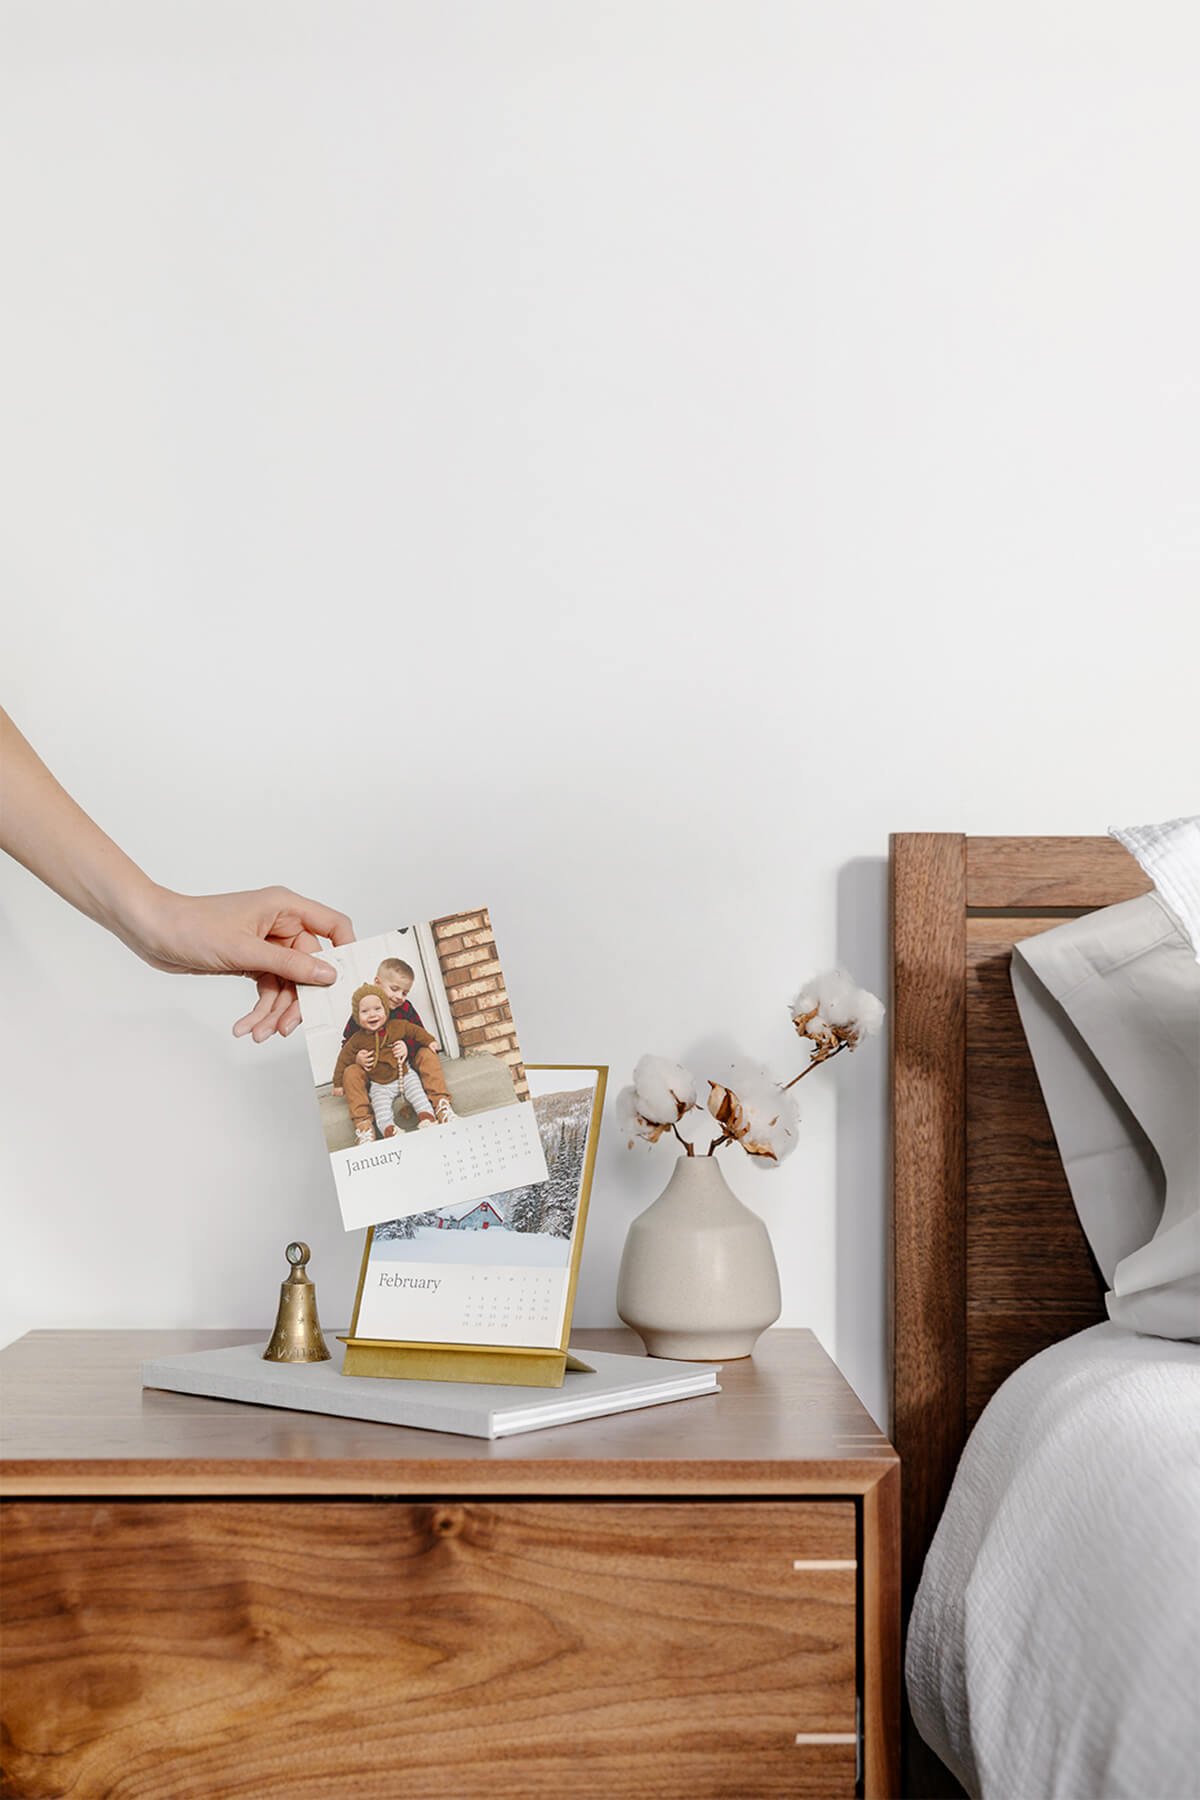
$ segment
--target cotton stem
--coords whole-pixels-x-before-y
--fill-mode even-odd
[[[814,1057],[806,1067],[791,1081],[783,1086],[782,1091],[786,1092],[817,1066],[830,1060],[844,1050],[851,1047],[843,1041],[836,1049],[821,1056]]]

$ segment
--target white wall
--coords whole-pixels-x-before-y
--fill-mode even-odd
[[[362,934],[483,900],[491,906],[529,1059],[609,1062],[615,1087],[646,1047],[710,1067],[727,1044],[798,1068],[785,1004],[805,974],[843,955],[863,982],[885,982],[884,858],[889,829],[1079,834],[1196,809],[1198,496],[1197,14],[1190,3],[741,0],[178,0],[7,0],[0,17],[3,701],[79,801],[160,881],[198,891],[283,881],[349,910]],[[40,1326],[268,1325],[290,1236],[309,1239],[326,1325],[347,1319],[360,1242],[341,1233],[302,1044],[234,1042],[240,990],[156,975],[9,863],[0,868],[5,1334]],[[885,1057],[878,1043],[805,1083],[802,1147],[778,1173],[729,1164],[730,1179],[770,1222],[785,1284],[784,1324],[813,1326],[878,1416],[884,1416]],[[666,1182],[670,1153],[635,1159],[609,1134],[599,1163],[577,1321],[608,1324],[626,1224]],[[394,719],[402,755],[380,756],[381,718]]]

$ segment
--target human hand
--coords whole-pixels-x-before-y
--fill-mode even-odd
[[[0,783],[5,799],[0,811],[0,847],[82,913],[109,930],[152,967],[169,972],[243,974],[257,982],[258,1002],[234,1027],[235,1036],[250,1033],[259,1043],[278,1031],[286,1037],[299,1021],[296,983],[333,983],[336,972],[312,956],[323,936],[337,945],[353,942],[353,927],[344,915],[278,886],[248,893],[207,896],[182,896],[153,882],[79,807],[53,776],[7,714],[0,707]]]
[[[435,1037],[432,1038],[428,1048],[434,1052],[439,1053],[442,1047],[439,1041]]]
[[[334,1086],[331,1090],[332,1095],[336,1097],[342,1097],[344,1094],[344,1090],[342,1087]]]
[[[356,1053],[355,1060],[359,1067],[365,1070],[370,1070],[374,1066],[376,1051],[365,1048]]]
[[[261,1043],[277,1032],[286,1038],[300,1021],[296,984],[331,985],[337,972],[313,953],[320,950],[319,936],[339,945],[354,941],[353,925],[345,915],[279,886],[250,892],[207,896],[184,896],[157,888],[140,932],[128,940],[147,963],[166,972],[244,975],[257,981],[258,1003],[232,1027],[235,1036],[249,1035]]]

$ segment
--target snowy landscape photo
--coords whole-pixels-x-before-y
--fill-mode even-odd
[[[602,1069],[527,1068],[527,1078],[548,1176],[471,1202],[443,1205],[375,1225],[370,1235],[353,1332],[356,1337],[391,1340],[552,1346],[564,1338],[565,1313],[581,1248],[587,1189],[603,1095]]]

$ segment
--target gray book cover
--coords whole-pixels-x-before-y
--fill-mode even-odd
[[[528,1387],[343,1376],[336,1359],[316,1364],[284,1364],[262,1360],[266,1342],[153,1358],[142,1364],[142,1386],[247,1403],[493,1439],[718,1391],[719,1367],[591,1350],[580,1353],[590,1365],[589,1372],[567,1370],[561,1389],[532,1389]]]

